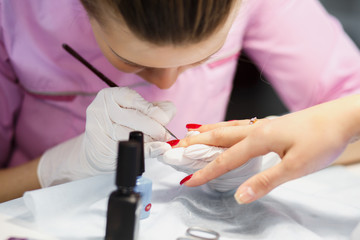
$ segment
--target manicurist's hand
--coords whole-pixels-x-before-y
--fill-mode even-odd
[[[123,140],[128,140],[130,132],[135,130],[144,132],[145,151],[146,157],[157,157],[155,155],[161,154],[172,147],[165,143],[171,137],[163,127],[172,119],[176,111],[174,105],[170,102],[165,102],[151,103],[146,101],[135,91],[128,88],[123,88],[115,87],[101,90],[87,109],[86,116],[86,129],[84,133],[57,146],[45,152],[40,160],[38,168],[38,175],[41,186],[45,187],[73,180],[95,175],[107,173],[114,171],[116,167],[116,162],[118,141]]]
[[[360,134],[360,95],[354,95],[319,105],[297,112],[271,119],[261,119],[250,125],[248,120],[240,120],[200,126],[189,130],[200,130],[201,134],[182,139],[175,147],[185,147],[195,144],[204,144],[229,148],[205,167],[184,179],[185,185],[191,187],[201,185],[246,163],[249,159],[272,152],[276,153],[283,159],[280,163],[251,177],[238,188],[235,194],[236,200],[240,203],[249,203],[262,197],[281,184],[293,179],[301,177],[327,167],[341,154],[349,142],[355,141]]]

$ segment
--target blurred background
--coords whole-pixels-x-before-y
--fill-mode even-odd
[[[244,55],[239,58],[239,63],[234,82],[234,87],[228,107],[226,118],[226,120],[249,118],[256,116],[260,119],[269,115],[279,115],[288,112],[288,110],[279,99],[277,95],[269,84],[265,82],[264,76],[261,76],[259,71],[255,65]],[[358,47],[360,47],[360,0],[320,0],[320,1],[331,15],[335,16],[342,24],[344,29],[353,40]]]

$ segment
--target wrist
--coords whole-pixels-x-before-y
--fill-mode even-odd
[[[340,117],[345,120],[341,123],[345,126],[346,126],[345,131],[345,135],[346,139],[349,143],[352,142],[359,140],[360,136],[360,94],[355,94],[357,95],[353,95],[343,98],[341,102],[340,100],[340,106],[338,107],[345,109],[345,113]]]

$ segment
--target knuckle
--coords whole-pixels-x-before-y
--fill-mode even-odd
[[[190,146],[192,141],[191,142],[191,137],[186,137],[188,138],[185,138],[181,140],[179,145],[183,147],[185,147]]]
[[[192,145],[197,144],[197,143],[196,139],[192,136],[188,136],[190,137],[187,137],[183,139],[180,139],[182,140],[178,143],[178,147],[187,147]]]
[[[252,133],[253,137],[257,138],[261,137],[262,138],[269,139],[274,137],[274,131],[272,125],[269,121],[270,121],[269,119],[260,120],[263,121],[257,125],[251,126],[255,128],[254,129]]]
[[[230,170],[228,163],[227,165],[226,160],[224,154],[220,154],[214,161],[215,166],[218,170],[218,171],[222,173],[226,173],[232,170],[231,168]]]
[[[273,131],[271,125],[269,124],[265,124],[263,125],[262,125],[258,132],[260,133],[261,132],[264,137],[267,137],[272,136]]]
[[[282,166],[283,168],[283,172],[288,174],[293,178],[302,172],[302,169],[306,168],[302,161],[299,161],[300,158],[294,157],[296,156],[291,156],[287,155],[283,162]]]
[[[270,191],[273,187],[273,184],[269,176],[265,173],[261,174],[257,179],[257,183],[260,187],[260,188],[265,190],[266,192]]]
[[[224,131],[225,127],[220,127],[218,128],[217,128],[211,131],[210,134],[211,136],[210,137],[217,142],[223,140],[225,137]]]

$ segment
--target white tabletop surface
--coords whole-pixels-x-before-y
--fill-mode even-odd
[[[186,229],[190,226],[201,226],[214,229],[220,233],[221,240],[234,239],[350,239],[353,230],[360,221],[360,164],[343,167],[335,166],[282,185],[261,200],[249,205],[237,205],[231,196],[221,195],[209,192],[206,187],[194,188],[179,187],[178,182],[185,174],[179,173],[167,166],[154,162],[152,167],[147,169],[148,177],[153,179],[154,184],[153,195],[153,206],[150,218],[140,221],[140,228],[139,239],[149,240],[174,239],[185,234]],[[107,187],[111,189],[112,178],[98,177],[31,192],[29,195],[32,199],[34,205],[26,204],[22,198],[0,204],[0,239],[6,240],[10,237],[26,237],[30,239],[102,239],[105,220]],[[79,204],[77,197],[87,199]],[[83,209],[75,213],[73,209]],[[79,185],[83,192],[79,193]],[[94,195],[93,187],[97,189]],[[105,184],[104,191],[101,184]],[[96,198],[98,194],[104,196]],[[73,196],[75,201],[71,202]]]

